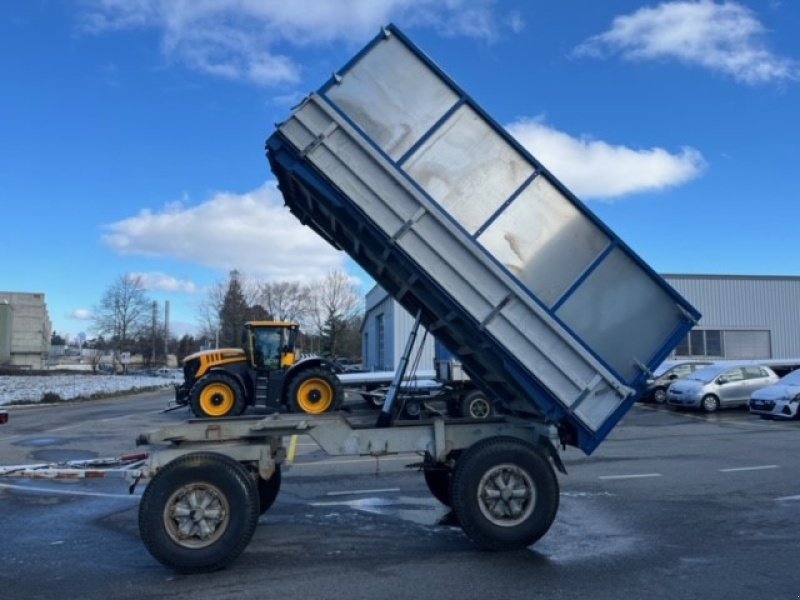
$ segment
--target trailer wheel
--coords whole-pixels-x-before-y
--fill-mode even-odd
[[[424,478],[428,488],[432,495],[440,502],[448,507],[452,507],[452,483],[453,477],[452,470],[447,468],[436,468],[424,469]]]
[[[192,388],[190,396],[190,405],[193,412],[198,418],[215,418],[240,415],[245,410],[245,402],[240,386],[230,377],[222,373],[211,372],[199,380]]]
[[[474,390],[465,394],[461,401],[461,416],[473,419],[485,419],[490,417],[494,414],[493,404],[481,390]]]
[[[315,368],[309,368],[299,374],[290,381],[288,392],[290,412],[313,414],[322,414],[337,409],[341,404],[343,395],[338,378],[329,370],[319,367]]]
[[[225,455],[209,452],[197,452],[178,457],[159,470],[145,490],[139,508],[139,528],[141,539],[152,556],[164,565],[182,573],[192,573],[214,571],[225,567],[238,557],[250,541],[255,530],[259,513],[259,502],[255,481],[243,465]]]
[[[381,409],[383,406],[385,398],[385,394],[375,393],[374,392],[379,389],[379,386],[365,386],[364,392],[362,397],[368,407],[376,409]]]
[[[516,438],[494,437],[477,443],[467,449],[457,461],[452,486],[452,504],[455,515],[468,536],[481,547],[492,550],[508,550],[524,548],[534,543],[546,533],[555,518],[559,502],[559,487],[553,468],[544,456],[533,446]]]
[[[267,480],[257,476],[257,485],[259,500],[259,514],[264,514],[274,503],[278,495],[281,485],[281,474],[280,465],[276,465],[275,470],[271,478]]]
[[[403,403],[402,414],[405,419],[416,420],[421,418],[423,408],[422,403],[419,399],[413,398],[408,398]]]

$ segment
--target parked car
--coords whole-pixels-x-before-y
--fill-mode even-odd
[[[800,419],[800,368],[784,376],[776,383],[758,390],[752,394],[749,403],[749,409],[751,413],[763,416],[787,419]]]
[[[359,373],[363,372],[363,365],[352,360],[352,359],[344,357],[336,357],[331,360],[337,373]]]
[[[663,363],[653,372],[652,377],[647,380],[647,386],[639,400],[643,402],[654,402],[658,404],[662,404],[666,402],[667,394],[667,389],[672,383],[689,375],[700,369],[713,364],[713,361],[696,361],[692,360],[680,361],[669,360]]]
[[[720,408],[748,405],[751,395],[757,390],[777,382],[779,378],[769,367],[748,363],[739,365],[733,364],[715,364],[696,371],[687,377],[673,383],[667,390],[667,404],[673,407],[700,409],[712,413]]]

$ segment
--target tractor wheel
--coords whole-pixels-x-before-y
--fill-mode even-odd
[[[152,556],[166,566],[182,573],[195,573],[212,571],[224,568],[238,557],[251,540],[256,527],[259,514],[259,500],[256,484],[252,476],[242,464],[222,454],[210,452],[196,452],[177,457],[159,470],[145,490],[139,508],[139,528],[141,539]]]
[[[291,413],[305,413],[314,415],[321,414],[338,409],[342,402],[343,394],[338,378],[330,370],[319,367],[306,369],[291,380],[288,390],[288,402]]]
[[[559,503],[559,486],[554,470],[546,458],[533,446],[516,438],[494,437],[478,442],[466,450],[457,461],[452,484],[452,506],[456,517],[467,535],[482,548],[493,550],[505,550],[522,549],[534,543],[547,532],[555,518]]]
[[[240,415],[245,410],[245,401],[240,386],[229,376],[223,373],[212,372],[198,380],[192,388],[190,396],[190,405],[193,412],[198,418],[215,418]]]

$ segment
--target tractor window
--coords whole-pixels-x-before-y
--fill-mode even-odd
[[[255,331],[255,353],[257,366],[272,369],[277,369],[280,364],[281,338],[281,329],[262,328]]]

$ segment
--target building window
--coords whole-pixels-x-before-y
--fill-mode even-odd
[[[375,321],[376,331],[376,358],[375,365],[377,370],[385,370],[386,368],[384,363],[385,359],[385,335],[384,314],[376,315]]]
[[[766,330],[732,330],[696,329],[691,331],[677,347],[675,351],[675,357],[739,359],[764,359],[771,358],[770,332]]]

